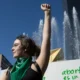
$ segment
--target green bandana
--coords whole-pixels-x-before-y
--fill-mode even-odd
[[[11,80],[21,80],[25,75],[25,74],[29,67],[32,60],[31,56],[30,58],[18,58],[15,64],[12,69],[11,74]]]

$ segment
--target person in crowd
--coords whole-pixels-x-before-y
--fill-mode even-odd
[[[41,9],[43,10],[44,14],[44,22],[43,35],[41,47],[39,48],[36,44],[32,39],[25,35],[20,35],[17,37],[16,38],[14,42],[12,47],[13,57],[17,59],[11,70],[10,74],[10,78],[8,77],[9,73],[9,72],[7,69],[5,72],[3,75],[4,76],[0,76],[0,80],[10,80],[8,79],[13,80],[42,80],[42,78],[47,68],[49,60],[50,52],[50,45],[51,29],[51,6],[48,4],[41,4]],[[35,56],[33,55],[37,55],[37,57],[35,61],[36,62],[32,62],[32,56]]]

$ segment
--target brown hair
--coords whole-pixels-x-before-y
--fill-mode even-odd
[[[22,48],[27,50],[26,51],[25,53],[26,53],[30,56],[34,56],[38,57],[40,53],[40,47],[35,44],[34,40],[33,40],[27,36],[25,35],[20,35],[15,38],[18,39],[21,41]]]

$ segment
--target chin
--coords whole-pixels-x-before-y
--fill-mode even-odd
[[[16,55],[13,55],[14,58],[18,58],[20,56]]]
[[[22,55],[17,54],[13,54],[13,57],[16,58],[22,57]]]

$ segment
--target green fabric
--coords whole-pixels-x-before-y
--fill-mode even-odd
[[[30,57],[28,58],[18,58],[16,62],[11,71],[11,80],[21,80],[25,75],[25,74],[29,67],[32,60],[32,58]]]

